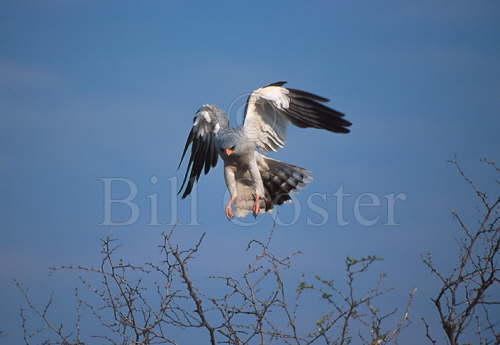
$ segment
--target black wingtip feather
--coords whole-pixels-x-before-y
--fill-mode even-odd
[[[279,87],[284,85],[288,82],[286,81],[279,81],[272,83],[265,86],[264,87],[276,86],[280,86]]]
[[[341,133],[345,134],[351,132],[347,127],[352,126],[352,123],[344,119],[344,114],[336,110],[326,106],[320,103],[313,97],[316,96],[299,90],[290,93],[291,99],[290,106],[287,111],[291,121],[297,126],[303,128],[309,127],[328,130],[337,133]]]
[[[286,88],[292,93],[292,96],[297,96],[312,99],[316,101],[323,102],[328,102],[331,101],[327,98],[308,92],[301,90],[294,89],[290,88]]]
[[[186,143],[181,159],[181,164],[190,144],[191,146],[191,153],[185,175],[181,186],[178,192],[179,195],[183,190],[182,199],[186,198],[191,192],[195,184],[203,172],[207,174],[211,167],[215,167],[218,158],[215,143],[215,135],[212,133],[205,134],[204,136],[196,134],[192,129]]]
[[[193,139],[193,129],[191,129],[191,130],[186,141],[181,157],[179,164],[177,168],[177,170],[179,169],[181,165],[187,151],[187,150]]]

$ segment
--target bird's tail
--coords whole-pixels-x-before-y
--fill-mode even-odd
[[[287,163],[272,159],[256,152],[259,169],[264,186],[265,192],[265,198],[260,201],[261,212],[270,212],[275,206],[292,201],[290,194],[304,188],[306,184],[312,181],[311,172],[303,168],[292,165]],[[237,184],[238,198],[235,204],[236,216],[243,217],[251,212],[254,202],[254,190],[249,183],[245,183],[245,179],[241,179]]]

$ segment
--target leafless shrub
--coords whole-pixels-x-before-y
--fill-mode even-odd
[[[408,310],[404,313],[400,322],[383,332],[381,325],[383,321],[389,319],[397,310],[383,314],[373,306],[374,299],[386,293],[381,287],[382,275],[374,288],[362,297],[355,297],[355,284],[357,275],[366,272],[378,258],[374,256],[358,259],[346,258],[347,291],[336,287],[333,283],[316,276],[315,280],[318,286],[306,282],[303,275],[294,292],[287,289],[282,278],[282,271],[290,269],[292,258],[300,252],[293,253],[283,258],[278,258],[269,251],[270,237],[267,242],[251,241],[248,247],[256,246],[259,251],[254,262],[251,263],[241,279],[230,277],[214,277],[224,281],[230,292],[219,299],[210,299],[224,320],[219,333],[225,337],[223,343],[234,344],[249,344],[253,338],[257,338],[259,344],[271,344],[277,342],[287,344],[314,344],[318,343],[335,344],[350,344],[352,339],[349,334],[352,330],[350,322],[355,319],[363,325],[372,340],[364,343],[383,344],[398,343],[394,341],[401,330],[409,323]],[[312,327],[298,322],[298,317],[301,312],[301,297],[306,289],[319,293],[319,297],[331,311],[316,318],[316,323]],[[265,284],[267,280],[272,280],[272,288],[261,289],[260,286]],[[408,306],[411,304],[415,290],[410,294]],[[363,315],[361,309],[366,309],[368,315]],[[237,321],[240,317],[247,322]],[[250,314],[251,322],[247,321]],[[361,334],[359,340],[364,340]]]
[[[274,228],[265,242],[253,240],[248,243],[247,251],[255,251],[255,258],[240,277],[226,276],[210,276],[221,283],[219,296],[208,296],[193,281],[189,273],[190,261],[194,259],[204,239],[204,233],[190,249],[180,249],[173,239],[174,230],[162,235],[160,264],[146,263],[142,265],[135,265],[116,258],[118,247],[113,239],[102,240],[102,259],[100,267],[68,266],[55,267],[51,270],[75,270],[81,274],[79,278],[86,291],[91,293],[94,297],[83,298],[79,289],[75,289],[74,296],[76,301],[75,322],[72,326],[54,322],[49,318],[49,311],[53,303],[52,295],[44,306],[37,307],[21,283],[15,282],[26,300],[27,308],[20,310],[25,343],[56,344],[72,345],[93,343],[106,344],[178,344],[172,335],[174,329],[192,329],[205,330],[208,344],[313,344],[323,342],[330,344],[350,344],[353,340],[351,323],[355,320],[367,330],[359,333],[360,340],[367,344],[397,344],[397,334],[409,323],[408,314],[414,291],[410,294],[408,307],[393,327],[383,330],[382,326],[397,310],[384,314],[374,307],[374,300],[387,291],[381,289],[382,274],[374,287],[363,296],[356,297],[355,284],[357,276],[367,271],[378,258],[372,256],[356,260],[350,258],[346,259],[347,290],[342,290],[329,281],[315,277],[317,287],[306,283],[303,275],[297,286],[287,287],[282,274],[292,268],[293,258],[300,253],[296,252],[279,258],[270,251]],[[301,298],[305,289],[320,293],[321,300],[332,310],[318,317],[315,325],[298,322],[298,316],[301,312]],[[99,327],[94,336],[82,331],[82,310],[87,311]],[[40,328],[30,329],[28,315],[40,322]],[[99,279],[91,279],[90,275],[96,275]],[[148,287],[149,278],[154,282]]]
[[[376,306],[376,299],[392,289],[383,289],[382,284],[385,274],[380,274],[378,279],[368,291],[364,292],[361,286],[356,285],[358,275],[365,273],[375,261],[382,260],[375,256],[369,256],[360,259],[346,258],[346,289],[339,288],[334,280],[325,280],[318,276],[315,277],[316,281],[315,286],[304,283],[299,284],[299,289],[312,289],[319,293],[321,298],[331,306],[331,310],[321,316],[316,323],[317,328],[312,334],[312,340],[323,339],[326,344],[342,344],[360,343],[373,345],[380,344],[398,344],[398,337],[402,329],[406,328],[410,324],[409,313],[410,307],[417,290],[416,288],[409,293],[408,300],[405,310],[401,314],[399,320],[395,323],[392,317],[398,313],[397,307],[385,313]],[[354,341],[353,333],[354,325],[359,329],[358,334],[359,339]],[[391,327],[385,325],[390,323]]]
[[[439,317],[440,325],[446,336],[447,341],[451,345],[465,344],[461,340],[465,334],[469,335],[476,333],[476,343],[481,345],[500,344],[500,335],[493,317],[493,312],[499,313],[498,291],[496,297],[492,295],[494,287],[499,282],[498,253],[500,246],[500,233],[499,229],[500,209],[500,196],[489,198],[464,172],[456,159],[449,162],[454,165],[459,173],[470,186],[479,201],[480,209],[479,223],[473,226],[467,224],[455,210],[451,210],[451,215],[456,221],[462,236],[457,240],[459,251],[454,268],[449,272],[442,271],[433,263],[431,254],[423,255],[423,261],[440,283],[440,289],[432,300]],[[426,320],[422,319],[426,333],[426,337],[431,344],[438,343],[431,334],[431,328]],[[500,170],[493,161],[481,160],[498,173]]]

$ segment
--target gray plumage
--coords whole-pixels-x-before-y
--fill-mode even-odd
[[[204,170],[206,175],[211,167],[215,167],[219,156],[224,162],[224,173],[226,185],[232,197],[226,208],[226,217],[231,218],[233,201],[236,211],[236,216],[242,217],[252,210],[255,215],[263,211],[270,211],[275,206],[291,200],[290,193],[300,189],[312,179],[308,170],[266,157],[261,152],[275,151],[286,144],[286,129],[290,123],[302,128],[317,128],[339,133],[349,133],[350,122],[344,119],[344,114],[321,104],[329,100],[305,91],[282,87],[286,82],[276,82],[256,90],[248,97],[243,124],[237,128],[230,128],[227,114],[213,105],[203,105],[197,112],[193,120],[193,125],[186,142],[179,165],[179,168],[191,144],[191,152],[185,176],[179,194],[184,189],[182,198],[187,197]]]

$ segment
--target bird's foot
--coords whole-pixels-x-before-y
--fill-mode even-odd
[[[231,206],[227,205],[226,204],[225,210],[225,214],[227,219],[230,220],[231,220],[233,216],[233,212]]]
[[[260,197],[257,193],[255,197],[255,202],[253,208],[253,214],[255,218],[259,213],[260,211]]]
[[[234,198],[231,198],[225,207],[225,214],[228,220],[231,220],[233,216],[232,205],[232,204],[236,198],[237,197],[232,197]]]

